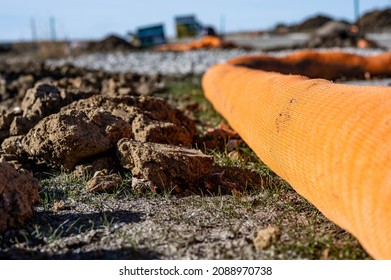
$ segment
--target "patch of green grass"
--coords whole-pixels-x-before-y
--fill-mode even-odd
[[[297,258],[314,259],[347,259],[356,260],[371,259],[354,237],[346,233],[342,237],[337,240],[334,239],[336,235],[332,235],[327,232],[328,231],[316,233],[309,229],[312,227],[304,227],[302,230],[302,236],[300,237],[294,236],[288,241],[276,243],[274,249],[277,254],[286,254],[286,252],[294,252]]]
[[[223,120],[222,116],[217,113],[209,101],[204,96],[201,84],[201,76],[197,75],[191,75],[183,78],[167,77],[165,79],[166,91],[162,95],[170,100],[174,102],[175,106],[185,108],[192,104],[197,103],[198,107],[192,112],[196,120],[200,121],[204,125],[198,129],[202,132],[209,127],[217,126]],[[242,155],[242,159],[236,159],[229,155],[226,148],[224,152],[217,151],[217,149],[210,152],[214,157],[217,164],[224,166],[234,166],[242,168],[247,168],[257,172],[262,176],[269,179],[271,185],[276,185],[278,181],[280,184],[281,180],[276,180],[279,177],[265,165],[245,143],[236,149]]]
[[[106,194],[113,197],[113,198],[120,199],[120,198],[132,196],[134,193],[131,186],[132,179],[132,175],[131,172],[127,171],[125,172],[119,172],[120,177],[121,175],[122,180],[120,184],[116,187],[115,187],[113,191],[109,193]]]
[[[84,191],[86,183],[92,176],[88,174],[81,176],[76,176],[71,173],[66,173],[59,171],[54,171],[48,175],[45,179],[41,180],[41,186],[39,194],[40,194],[42,206],[46,209],[52,207],[55,201],[63,200],[64,201],[70,198],[77,199],[80,194]]]
[[[201,85],[201,76],[197,75],[194,75],[181,78],[171,77],[166,77],[164,81],[166,86],[166,90],[160,95],[166,98],[170,101],[177,107],[181,109],[185,109],[189,110],[193,114],[194,118],[205,124],[212,127],[218,125],[223,119],[214,109],[210,102],[205,99]],[[205,129],[202,125],[199,129]]]

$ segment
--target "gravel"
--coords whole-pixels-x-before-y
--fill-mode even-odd
[[[107,54],[99,53],[72,57],[56,60],[49,60],[45,63],[52,65],[61,66],[65,64],[71,64],[78,67],[101,70],[111,72],[132,72],[142,74],[154,74],[159,73],[165,75],[173,75],[202,74],[211,66],[217,63],[223,63],[227,60],[236,57],[246,55],[262,54],[262,52],[256,50],[252,51],[248,51],[240,49],[233,49],[231,50],[203,50],[183,52],[147,52],[111,53]],[[320,49],[320,51],[341,51],[351,53],[355,53],[363,55],[372,55],[382,52],[381,50],[369,49],[364,50],[360,49],[349,48],[339,49]],[[290,50],[285,51],[269,52],[268,55],[275,56],[283,56],[296,51]]]

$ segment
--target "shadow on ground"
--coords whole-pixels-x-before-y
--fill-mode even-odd
[[[115,211],[110,211],[87,213],[63,213],[59,214],[51,211],[44,211],[36,213],[25,230],[9,230],[0,237],[0,259],[12,259],[16,260],[31,259],[139,259],[155,259],[159,258],[159,254],[145,248],[141,250],[136,248],[130,241],[128,246],[121,244],[120,249],[113,246],[115,239],[108,239],[108,246],[102,246],[102,241],[104,237],[110,235],[110,231],[121,226],[128,224],[138,223],[143,220],[140,213],[126,210],[119,210]],[[52,250],[40,250],[44,246],[52,247]]]

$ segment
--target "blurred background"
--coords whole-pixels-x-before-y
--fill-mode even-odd
[[[0,12],[0,53],[10,51],[19,52],[33,47],[28,43],[34,42],[44,46],[44,52],[48,54],[49,42],[56,42],[57,52],[62,53],[58,49],[61,45],[64,53],[76,52],[84,49],[91,51],[121,48],[146,48],[167,43],[184,42],[207,35],[218,35],[240,46],[252,47],[265,50],[297,47],[299,45],[310,40],[314,32],[322,33],[344,29],[341,24],[330,26],[330,21],[338,21],[356,32],[367,33],[367,38],[374,41],[387,48],[391,46],[391,0],[385,0],[334,0],[322,1],[244,0],[240,1],[228,0],[209,1],[205,0],[191,1],[175,0],[159,1],[155,0],[133,1],[116,0],[110,1],[58,1],[40,0],[26,1],[17,0],[13,1],[2,1]],[[326,30],[317,30],[329,22]],[[309,47],[318,47],[319,43],[313,43]],[[93,44],[101,41],[100,45]]]

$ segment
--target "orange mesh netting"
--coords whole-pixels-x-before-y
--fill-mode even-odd
[[[312,78],[334,79],[344,77],[363,77],[367,73],[376,76],[391,76],[391,53],[385,53],[374,56],[361,56],[352,54],[337,52],[330,52],[324,53],[309,51],[302,51],[283,57],[271,57],[263,55],[241,57],[230,60],[228,63],[255,69],[261,69],[267,71],[274,71],[286,74],[297,74],[306,76]]]
[[[286,73],[303,73],[311,77],[324,76],[335,79],[333,72],[349,76],[359,76],[366,72],[377,74],[391,74],[391,53],[370,57],[363,57],[340,53],[324,54],[309,52],[302,52],[283,58],[272,58],[264,56],[233,59],[228,63],[211,67],[203,77],[202,83],[205,94],[217,111],[225,117],[232,127],[265,163],[276,173],[290,183],[295,190],[312,203],[329,219],[353,234],[374,258],[391,260],[391,88],[385,87],[341,85],[322,79],[311,79],[302,76],[282,74],[251,69],[242,66],[259,68]],[[348,66],[344,63],[352,63],[352,72],[348,72]],[[300,64],[302,57],[307,62]]]

